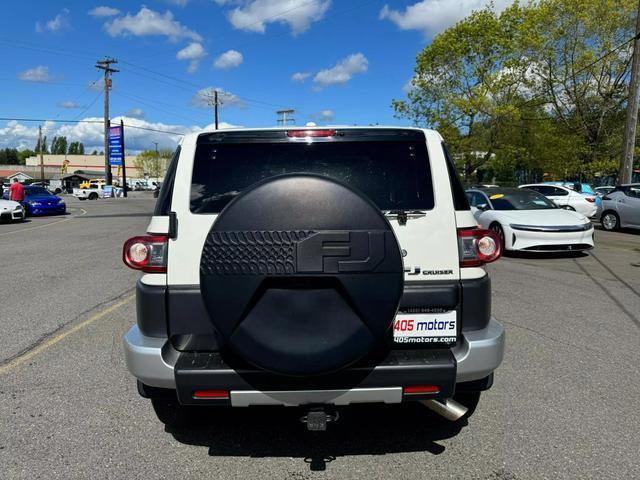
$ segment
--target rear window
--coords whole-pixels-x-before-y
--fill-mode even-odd
[[[366,140],[358,140],[354,134],[311,142],[287,140],[283,131],[281,137],[268,142],[255,138],[247,142],[211,143],[199,142],[196,151],[193,170],[191,194],[191,212],[200,214],[219,213],[231,199],[248,187],[264,179],[278,175],[294,173],[312,173],[334,178],[365,193],[382,210],[430,210],[434,204],[431,176],[424,137],[398,140],[385,135],[378,140],[365,136]]]

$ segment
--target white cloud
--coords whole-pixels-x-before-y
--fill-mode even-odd
[[[412,79],[407,80],[407,82],[403,85],[402,89],[403,93],[407,95],[413,91],[417,88],[414,84],[414,77],[410,78]]]
[[[514,1],[512,0],[469,0],[423,0],[405,8],[405,11],[393,10],[386,4],[379,13],[379,19],[388,19],[403,30],[416,30],[421,31],[427,36],[437,34],[469,15],[472,11],[484,8],[493,2],[495,10],[500,12]]]
[[[9,121],[4,128],[0,126],[0,147],[5,148],[17,148],[21,150],[27,148],[33,149],[38,137],[38,125],[28,126],[16,121]],[[45,123],[44,127],[46,130],[47,124]]]
[[[131,117],[139,119],[141,119],[145,117],[145,113],[143,109],[135,107],[127,111],[125,114],[126,117]]]
[[[173,15],[169,10],[162,14],[143,6],[137,14],[133,15],[127,13],[126,15],[105,23],[104,27],[108,34],[114,37],[131,35],[138,36],[165,36],[172,41],[176,41],[185,38],[198,42],[202,41],[202,37],[197,33],[175,20]]]
[[[201,89],[192,97],[191,104],[195,106],[206,108],[211,108],[211,104],[213,101],[214,95],[214,91],[218,90],[218,100],[220,104],[220,108],[236,106],[234,107],[244,108],[245,106],[244,102],[238,96],[219,87],[208,87]]]
[[[23,81],[38,82],[44,83],[52,81],[53,79],[49,72],[49,67],[41,65],[30,69],[26,70],[18,74],[18,78]]]
[[[198,69],[199,65],[201,59],[207,55],[207,53],[202,44],[196,42],[192,42],[186,47],[177,52],[176,57],[179,60],[190,60],[188,71],[190,73],[194,73]]]
[[[36,32],[41,33],[48,31],[51,32],[58,32],[70,28],[71,24],[69,16],[70,12],[67,8],[63,8],[54,18],[45,22],[36,21],[35,28]]]
[[[310,77],[311,73],[307,72],[295,72],[291,77],[291,81],[298,83],[302,83],[304,82]]]
[[[328,69],[324,69],[320,71],[315,75],[313,80],[318,88],[323,88],[332,85],[344,84],[351,80],[354,75],[365,73],[368,69],[368,59],[361,53],[352,54],[338,62],[334,67]]]
[[[140,127],[179,133],[188,133],[214,130],[213,124],[202,127],[198,125],[179,125],[148,121],[126,115],[112,118],[112,123],[120,124],[120,119],[124,119],[126,134],[126,146],[128,154],[134,154],[142,150],[152,148],[154,142],[158,142],[158,148],[175,148],[181,136],[177,135],[139,129],[134,127]],[[69,141],[81,141],[85,146],[85,151],[90,152],[94,150],[101,151],[104,147],[102,117],[88,117],[81,120],[95,123],[61,124],[47,121],[43,125],[43,135],[48,136],[48,144],[54,136],[66,136]],[[0,127],[0,148],[34,148],[38,136],[38,125],[26,125],[17,121],[10,121],[4,127]],[[220,122],[219,128],[223,129],[237,127],[225,122]]]
[[[184,7],[188,4],[189,0],[165,0],[167,3],[175,5],[180,7]]]
[[[310,118],[315,121],[326,122],[330,122],[334,120],[335,116],[335,112],[332,110],[327,109],[316,113],[310,114]]]
[[[116,8],[105,6],[98,6],[89,11],[88,14],[95,17],[108,17],[118,15],[120,12],[120,10]]]
[[[78,109],[83,108],[83,105],[77,103],[73,101],[61,101],[57,103],[58,108],[71,109]]]
[[[226,69],[235,68],[239,66],[243,61],[243,55],[239,52],[235,50],[228,50],[219,56],[214,62],[214,67],[221,69]]]
[[[228,15],[229,20],[235,29],[264,33],[268,23],[280,23],[288,25],[294,35],[304,32],[310,27],[311,23],[321,20],[331,5],[331,0],[318,0],[314,1],[304,0],[265,0],[221,1],[215,0],[220,5],[239,4],[239,6],[233,9]]]

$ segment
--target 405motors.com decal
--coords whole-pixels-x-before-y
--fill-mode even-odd
[[[393,331],[395,343],[438,343],[451,344],[456,342],[457,328],[457,318],[456,311],[449,311],[441,313],[398,313],[395,318]]]

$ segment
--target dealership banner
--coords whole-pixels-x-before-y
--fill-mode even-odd
[[[115,166],[121,166],[123,159],[123,153],[122,149],[123,143],[123,126],[113,126],[109,128],[109,161],[110,165]]]

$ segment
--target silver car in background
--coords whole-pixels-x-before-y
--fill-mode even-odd
[[[626,184],[618,186],[611,192],[602,197],[600,220],[604,229],[610,231],[616,230],[620,228],[635,228],[640,229],[640,182],[633,184]]]

